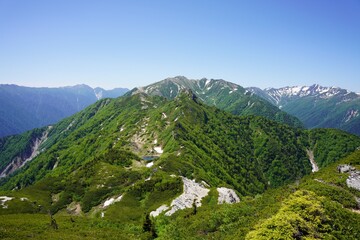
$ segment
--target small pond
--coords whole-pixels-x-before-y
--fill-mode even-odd
[[[143,156],[142,159],[146,161],[152,161],[158,158],[158,156]]]

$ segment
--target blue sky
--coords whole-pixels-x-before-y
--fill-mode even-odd
[[[0,83],[10,83],[28,86],[63,86],[83,83],[94,87],[98,86],[106,88],[143,86],[165,78],[180,75],[195,79],[204,77],[211,78],[221,78],[244,86],[277,87],[318,83],[325,86],[338,86],[360,93],[360,0],[263,0],[239,1],[221,0],[164,1],[152,0],[104,1],[58,0],[0,0]]]

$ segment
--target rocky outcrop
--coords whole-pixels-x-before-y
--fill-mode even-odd
[[[352,171],[356,170],[355,169],[355,168],[348,164],[340,164],[342,165],[338,165],[337,169],[339,173],[346,173]]]
[[[205,188],[205,186],[201,183],[196,183],[195,180],[191,180],[187,178],[183,177],[182,178],[184,184],[183,187],[184,191],[181,195],[172,201],[171,205],[171,209],[167,212],[164,215],[169,216],[175,213],[176,211],[187,208],[192,208],[194,203],[197,207],[201,207],[201,199],[208,195],[209,189]]]
[[[359,191],[360,191],[360,171],[352,171],[350,175],[346,181],[347,186],[355,189]]]
[[[152,217],[156,217],[162,213],[163,212],[168,210],[170,208],[166,205],[163,205],[161,206],[157,209],[156,210],[151,212],[150,215]]]
[[[177,211],[187,208],[200,207],[202,199],[207,196],[210,190],[208,188],[210,187],[207,183],[203,181],[200,183],[195,182],[195,180],[191,180],[185,177],[181,177],[183,181],[183,192],[180,196],[176,198],[171,202],[170,206],[164,205],[160,206],[157,210],[151,212],[149,216],[156,217],[164,211],[166,216],[169,216],[173,214]],[[231,204],[241,201],[237,195],[234,190],[222,187],[216,189],[219,193],[218,202],[220,204],[227,203]]]
[[[187,208],[191,208],[195,205],[196,207],[200,207],[202,198],[203,198],[208,195],[208,194],[210,190],[205,187],[203,183],[196,183],[195,180],[191,180],[185,177],[182,177],[183,183],[183,193],[172,201],[170,207],[169,207],[165,205],[160,206],[156,211],[152,211],[149,216],[154,216],[154,217],[158,216],[161,212],[167,211],[164,215],[169,216],[175,213],[176,211]],[[166,210],[171,209],[168,211]]]
[[[229,189],[224,187],[219,187],[221,188],[217,188],[218,194],[219,192],[218,200],[218,204],[228,203],[230,204],[240,202],[240,198],[238,197],[236,193],[233,189]]]
[[[356,168],[348,164],[341,164],[343,165],[338,165],[337,169],[339,173],[348,173],[351,175],[347,178],[346,182],[347,186],[351,188],[353,188],[359,191],[360,191],[360,171],[358,170],[356,170]]]

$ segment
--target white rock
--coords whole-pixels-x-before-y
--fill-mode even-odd
[[[354,173],[353,171],[346,181],[348,187],[354,188],[355,189],[359,191],[360,191],[360,171],[355,171]]]
[[[195,180],[191,180],[184,177],[182,177],[183,183],[184,183],[183,187],[184,191],[181,195],[172,201],[171,205],[171,209],[167,212],[164,215],[169,216],[173,214],[178,210],[188,208],[192,208],[194,202],[197,207],[201,207],[201,199],[208,195],[209,189],[205,188],[202,184],[198,183],[195,182]]]
[[[224,187],[219,187],[221,188],[217,188],[218,194],[219,192],[218,200],[218,204],[229,203],[231,204],[234,203],[240,202],[240,198],[238,197],[236,193],[233,189],[229,189]]]
[[[163,212],[169,209],[170,208],[166,205],[163,205],[161,206],[157,209],[154,211],[150,212],[150,216],[152,217],[156,217],[162,213]]]
[[[350,165],[346,164],[340,164],[342,165],[338,165],[337,169],[339,172],[340,173],[344,173],[348,172],[353,171],[356,169]]]

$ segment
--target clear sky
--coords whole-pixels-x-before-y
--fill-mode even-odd
[[[0,0],[0,83],[10,83],[28,86],[64,86],[84,83],[94,87],[98,86],[106,88],[143,86],[165,78],[181,75],[194,79],[205,77],[210,78],[221,78],[244,86],[271,87],[318,84],[326,86],[338,86],[360,93],[360,0],[220,0],[216,1],[210,0],[113,0]]]

